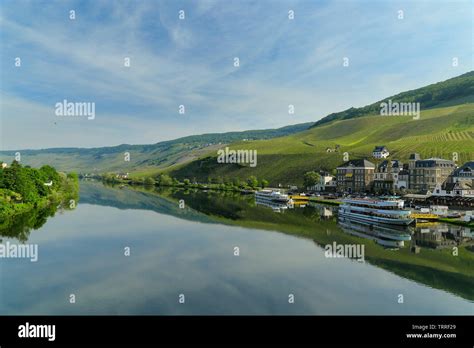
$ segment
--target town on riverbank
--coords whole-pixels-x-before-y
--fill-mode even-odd
[[[416,153],[411,154],[407,163],[403,163],[397,159],[391,159],[389,150],[384,146],[378,146],[373,149],[372,159],[356,159],[346,161],[336,168],[333,175],[326,172],[319,173],[317,183],[306,188],[312,200],[322,203],[339,205],[342,198],[377,198],[396,195],[404,201],[406,206],[412,209],[412,216],[416,219],[422,221],[431,221],[435,220],[467,226],[471,225],[474,220],[473,212],[469,209],[474,207],[474,161],[470,161],[458,166],[455,161],[441,158],[432,158],[422,159],[420,155]]]
[[[406,162],[391,157],[389,150],[386,146],[376,146],[373,150],[370,158],[347,159],[330,172],[316,169],[303,175],[303,185],[279,185],[269,189],[269,181],[251,176],[245,180],[234,178],[230,180],[211,177],[206,183],[190,179],[179,180],[164,173],[158,175],[138,178],[128,173],[108,173],[96,177],[108,182],[122,184],[158,186],[169,186],[207,190],[237,191],[243,193],[254,193],[266,189],[269,195],[286,194],[296,204],[311,200],[322,203],[338,205],[342,198],[379,198],[385,196],[397,196],[405,202],[405,206],[411,208],[414,218],[425,221],[441,220],[465,226],[473,223],[474,219],[471,209],[474,205],[474,161],[469,161],[460,165],[456,164],[456,152],[452,160],[434,157],[424,159],[417,153],[411,154]],[[264,192],[259,194],[259,198],[281,201],[285,199],[271,197],[267,199]],[[332,149],[338,153],[340,149]],[[347,154],[343,153],[345,160]],[[84,177],[90,177],[87,173]]]

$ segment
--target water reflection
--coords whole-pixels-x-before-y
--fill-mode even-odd
[[[412,230],[408,227],[399,227],[377,224],[373,224],[355,221],[348,218],[339,217],[339,224],[346,233],[373,240],[378,244],[388,248],[400,248],[405,246],[405,241],[410,241],[411,239]]]
[[[406,314],[464,314],[473,312],[474,288],[473,264],[474,252],[462,241],[458,258],[445,248],[436,249],[420,246],[419,253],[413,253],[409,247],[415,240],[416,230],[406,239],[403,233],[376,228],[355,233],[352,225],[346,228],[337,222],[337,207],[311,204],[286,209],[278,214],[272,208],[256,204],[252,196],[229,192],[150,188],[107,187],[99,183],[81,183],[81,201],[76,211],[50,219],[39,231],[25,237],[39,244],[40,258],[34,265],[16,260],[1,260],[0,313],[91,314]],[[347,259],[329,259],[324,256],[324,246],[334,242],[341,244],[365,244],[365,262],[361,264]],[[405,243],[395,251],[376,242],[375,237]],[[176,295],[185,291],[189,300],[186,306],[177,305]],[[73,307],[66,301],[72,290],[78,294],[78,303]],[[396,300],[399,293],[405,293],[408,305],[400,306]],[[290,292],[296,294],[296,306],[288,306],[287,297]],[[124,246],[131,246],[131,257],[123,257]],[[240,246],[240,258],[233,255],[234,246]]]
[[[256,201],[255,204],[263,207],[267,207],[270,208],[274,211],[272,212],[281,213],[283,212],[289,208],[293,208],[294,206],[289,205],[291,204],[285,204],[273,202],[266,202]]]
[[[462,245],[473,245],[474,235],[472,230],[468,227],[436,223],[423,223],[421,224],[417,224],[414,230],[414,240],[416,245],[434,249],[451,248]]]
[[[2,237],[4,238],[15,239],[22,243],[26,242],[30,238],[31,231],[40,229],[45,224],[49,218],[54,217],[58,213],[62,214],[64,211],[73,209],[66,204],[51,204],[45,207],[33,209],[25,213],[16,215],[6,221],[1,221],[0,232],[0,243]]]
[[[255,202],[257,206],[270,208],[274,213],[282,213],[294,209],[309,207],[314,210],[319,217],[319,220],[333,220],[334,217],[338,216],[338,223],[342,230],[348,234],[374,241],[378,244],[386,248],[396,249],[401,248],[410,247],[412,251],[419,252],[419,247],[432,248],[432,249],[449,248],[463,245],[472,246],[474,243],[474,233],[469,227],[459,226],[436,222],[428,222],[418,223],[414,226],[400,226],[357,221],[347,217],[339,216],[337,207],[318,204],[312,202],[305,204],[282,203],[257,200]]]

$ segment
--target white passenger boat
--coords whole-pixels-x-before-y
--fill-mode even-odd
[[[268,203],[272,202],[285,203],[290,203],[292,202],[288,195],[282,193],[278,190],[277,190],[266,189],[255,192],[256,201],[259,203]]]
[[[352,198],[354,199],[344,199],[338,210],[340,216],[349,218],[356,221],[400,225],[408,225],[415,221],[410,217],[411,211],[404,208],[404,201],[400,199],[367,199],[369,198],[358,199]]]

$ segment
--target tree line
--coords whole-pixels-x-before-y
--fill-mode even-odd
[[[58,200],[68,197],[78,197],[78,176],[74,173],[66,174],[57,172],[52,166],[45,165],[38,169],[27,166],[22,166],[18,161],[13,161],[11,165],[6,167],[0,166],[0,214],[14,210],[14,204],[26,206],[36,206],[47,199]]]

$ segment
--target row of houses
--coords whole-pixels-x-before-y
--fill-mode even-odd
[[[318,186],[319,191],[334,187],[339,192],[357,193],[368,192],[387,193],[405,190],[428,193],[432,195],[468,197],[474,197],[474,162],[468,162],[459,167],[452,161],[438,158],[421,159],[420,154],[411,154],[407,164],[397,160],[386,159],[377,165],[365,159],[357,159],[346,162],[337,168],[335,177],[325,175],[321,175],[321,182]]]

